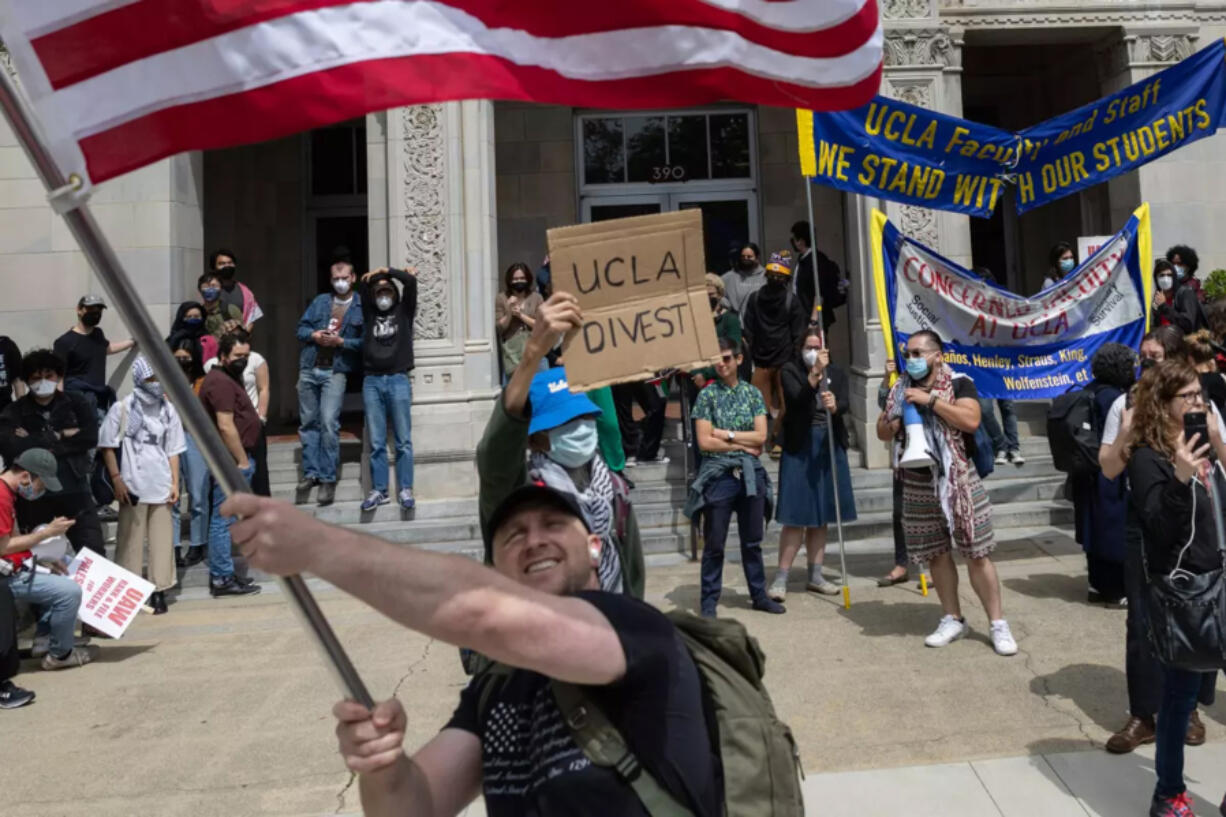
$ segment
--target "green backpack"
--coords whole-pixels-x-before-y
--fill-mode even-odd
[[[713,746],[722,761],[725,817],[803,817],[804,812],[799,754],[790,728],[778,718],[763,682],[765,658],[755,638],[750,637],[742,624],[734,620],[700,618],[682,611],[665,614],[681,634],[702,679],[705,710],[710,714]],[[693,817],[689,808],[680,803],[641,766],[621,735],[579,686],[553,681],[552,686],[556,701],[575,742],[594,765],[613,768],[634,791],[651,817]],[[486,682],[478,697],[478,710],[484,714],[495,684],[490,682],[515,670],[496,664],[486,672]]]

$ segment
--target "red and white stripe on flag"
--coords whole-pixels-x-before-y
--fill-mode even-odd
[[[615,0],[604,4],[570,0],[29,0],[0,0],[0,37],[9,50],[62,171],[87,174],[96,183],[181,151],[218,148],[274,138],[395,106],[472,98],[512,99],[601,108],[648,108],[692,105],[727,100],[819,110],[847,109],[866,103],[877,91],[881,75],[882,33],[875,0]]]

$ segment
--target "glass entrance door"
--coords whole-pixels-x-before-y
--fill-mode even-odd
[[[705,267],[708,271],[722,273],[730,268],[730,258],[739,251],[743,241],[758,241],[757,199],[754,190],[721,193],[713,191],[617,196],[596,196],[584,198],[582,216],[585,223],[618,218],[692,209],[700,209],[702,213],[704,235]]]

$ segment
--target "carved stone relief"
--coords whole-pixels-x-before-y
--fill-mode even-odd
[[[403,174],[404,259],[390,258],[390,264],[409,263],[418,269],[418,301],[415,337],[421,339],[443,339],[450,336],[447,272],[448,253],[446,151],[443,106],[435,104],[401,108],[404,140],[401,158]]]
[[[931,0],[883,0],[883,16],[887,19],[919,19],[931,17],[933,11]]]
[[[934,110],[932,94],[933,88],[932,80],[928,78],[906,79],[891,77],[887,77],[882,89],[884,95],[910,104]]]
[[[1132,63],[1174,63],[1189,57],[1197,50],[1196,46],[1197,34],[1153,34],[1151,35],[1139,35],[1130,39],[1131,52],[1130,56]]]
[[[887,67],[960,65],[960,53],[946,32],[935,30],[909,29],[887,31],[884,43],[883,64]]]

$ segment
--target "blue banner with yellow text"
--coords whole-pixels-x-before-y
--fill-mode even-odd
[[[823,113],[797,110],[801,173],[815,182],[849,192],[926,207],[988,218],[1009,186],[1016,186],[1018,211],[1024,212],[1117,176],[1216,132],[1226,107],[1226,42],[1219,38],[1202,51],[1117,93],[1015,134],[879,96],[865,106],[850,111]]]
[[[1226,44],[1219,38],[1211,46],[1160,72],[1113,95],[1020,132],[1019,136],[1030,146],[1015,171],[1018,194],[1018,211],[1024,212],[1127,172],[1195,141],[1213,135],[1220,126],[1226,101]]]
[[[873,270],[878,308],[888,350],[896,360],[909,335],[926,328],[935,331],[945,343],[944,360],[956,370],[971,375],[982,397],[1016,399],[1047,399],[1091,381],[1090,360],[1104,342],[1119,342],[1137,349],[1146,330],[1153,278],[1141,271],[1150,269],[1152,261],[1148,205],[1142,205],[1115,236],[1064,278],[1032,297],[1022,297],[984,280],[901,233],[877,210],[872,215]]]

